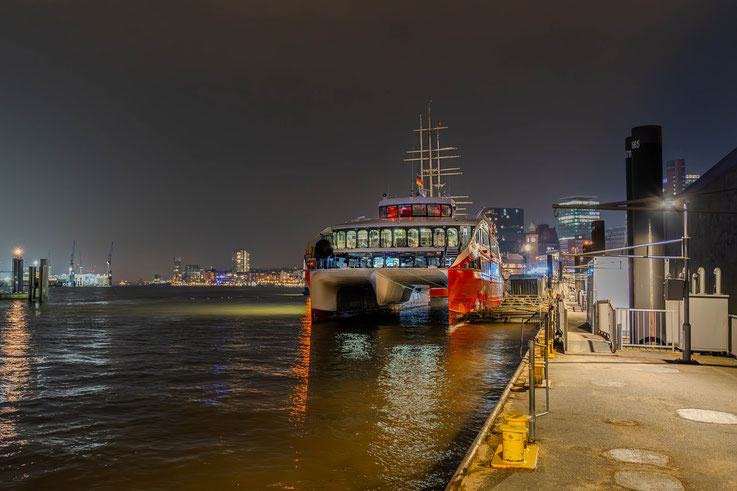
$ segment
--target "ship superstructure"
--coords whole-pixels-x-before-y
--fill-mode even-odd
[[[447,298],[449,313],[454,316],[497,306],[503,301],[503,281],[501,275],[501,257],[495,235],[494,225],[483,216],[468,220],[458,205],[465,203],[445,195],[443,176],[461,173],[459,168],[443,169],[439,162],[446,156],[441,152],[456,149],[440,147],[437,131],[447,128],[439,124],[433,128],[429,113],[427,129],[420,125],[420,150],[410,152],[420,154],[404,160],[420,163],[412,194],[406,197],[384,198],[380,201],[377,219],[364,219],[333,225],[322,230],[308,243],[305,254],[305,279],[310,289],[313,317],[317,320],[341,314],[350,314],[426,303],[432,298]]]

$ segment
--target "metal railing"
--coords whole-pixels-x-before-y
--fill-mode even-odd
[[[529,388],[529,414],[530,418],[529,425],[528,439],[531,444],[536,440],[536,422],[537,418],[545,415],[550,412],[550,400],[549,391],[550,387],[549,376],[549,366],[548,351],[550,336],[549,332],[551,324],[549,315],[544,316],[544,331],[545,329],[544,343],[539,343],[534,339],[529,340],[528,346],[529,368],[529,376],[528,380]],[[543,347],[544,359],[544,371],[546,406],[546,410],[541,413],[536,413],[536,395],[537,381],[535,375],[536,351],[536,347]]]
[[[655,309],[638,309],[616,308],[616,325],[617,337],[616,341],[618,346],[661,348],[674,350],[680,346],[680,328],[676,321],[675,311]]]

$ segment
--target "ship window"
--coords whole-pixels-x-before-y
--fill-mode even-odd
[[[368,234],[367,230],[363,229],[364,230],[359,230],[357,233],[357,247],[360,248],[367,248],[368,246]]]
[[[498,258],[499,254],[498,243],[497,245],[496,241],[491,241],[490,246],[491,251],[493,256],[494,257]]]
[[[369,247],[373,248],[377,248],[380,247],[380,234],[379,230],[373,229],[369,231]]]
[[[457,247],[458,245],[458,232],[456,228],[448,228],[447,231],[447,243],[448,247]]]
[[[434,217],[438,217],[441,216],[441,206],[438,204],[429,204],[428,206],[427,204],[428,212],[428,216]]]
[[[415,267],[422,268],[428,267],[427,266],[427,259],[422,256],[418,256],[420,257],[415,257]]]
[[[461,247],[465,248],[466,247],[467,247],[470,242],[471,238],[471,232],[470,227],[466,226],[462,227],[461,228]]]
[[[380,218],[387,218],[387,207],[385,206],[379,208],[379,212]]]
[[[419,233],[418,229],[414,228],[412,228],[407,231],[407,243],[408,247],[418,247],[419,243]]]
[[[420,247],[432,247],[432,232],[430,228],[420,228]]]
[[[399,266],[399,259],[396,257],[387,257],[386,260],[386,267],[389,268],[395,268]]]
[[[443,217],[450,217],[451,215],[451,207],[448,205],[442,205],[441,209],[441,213]]]
[[[439,267],[440,265],[440,257],[429,257],[428,259],[428,263],[429,267]]]
[[[351,230],[346,232],[346,248],[351,249],[355,248],[356,246],[356,232],[355,230]]]
[[[445,233],[444,229],[440,228],[436,228],[433,233],[434,239],[434,243],[435,247],[444,247],[445,245]]]
[[[424,203],[420,205],[416,204],[412,206],[412,216],[418,217],[419,216],[427,216],[427,207]]]
[[[413,267],[413,257],[411,256],[402,256],[400,259],[400,267],[405,268],[409,268]]]
[[[373,258],[373,267],[376,268],[383,268],[384,266],[384,258],[380,256]]]
[[[336,247],[337,249],[341,249],[345,248],[345,242],[346,238],[345,233],[344,231],[339,231],[335,233],[335,241]]]
[[[392,233],[391,229],[382,229],[381,234],[381,247],[386,248],[391,247],[392,245]]]
[[[354,268],[358,267],[359,261],[359,259],[357,258],[349,258],[348,261],[348,267],[350,268]]]
[[[395,228],[393,235],[394,239],[393,246],[396,247],[407,247],[406,232],[403,228]]]
[[[395,206],[388,206],[387,209],[387,218],[396,218],[397,216],[397,207]]]
[[[412,209],[411,205],[402,205],[398,207],[398,213],[400,217],[411,217],[412,215]]]

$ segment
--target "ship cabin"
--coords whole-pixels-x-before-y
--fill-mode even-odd
[[[456,217],[456,206],[454,200],[448,197],[410,197],[383,199],[379,204],[379,219],[360,219],[326,228],[308,244],[306,255],[306,265],[308,269],[357,268],[446,268],[451,266],[457,257],[472,241],[475,232],[477,242],[499,259],[498,245],[491,232],[492,225],[484,219],[476,220]]]

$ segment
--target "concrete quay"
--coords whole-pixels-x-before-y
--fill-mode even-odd
[[[613,354],[604,349],[604,340],[575,327],[584,323],[584,313],[569,312],[569,355],[557,354],[550,362],[550,414],[538,418],[536,430],[540,453],[537,469],[533,471],[492,469],[489,464],[501,437],[498,428],[502,417],[495,420],[494,428],[485,438],[463,478],[450,487],[466,490],[489,489],[637,489],[646,490],[693,489],[737,489],[737,361],[727,357],[694,355],[700,366],[669,363],[679,358],[680,354],[663,351],[624,350]],[[511,392],[500,415],[515,410],[528,413],[528,392]],[[537,388],[537,413],[544,412],[544,389]],[[703,422],[698,419],[715,420],[719,422]]]

